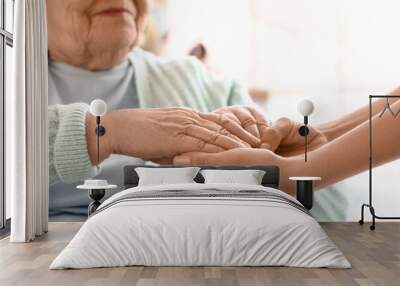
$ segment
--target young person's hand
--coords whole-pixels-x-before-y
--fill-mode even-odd
[[[278,154],[285,157],[297,155],[304,153],[305,138],[299,134],[299,129],[304,124],[293,121],[287,118],[281,118],[275,122],[272,126],[267,128],[261,135],[261,148],[272,150]],[[308,149],[311,151],[316,149],[328,143],[328,138],[322,131],[309,125],[308,126],[310,132],[307,139],[308,143]]]
[[[245,138],[244,132],[240,133],[237,126],[233,123],[225,122],[225,127],[204,118],[204,113],[200,113],[191,109],[181,108],[166,108],[164,109],[135,109],[115,110],[105,115],[102,119],[102,124],[106,129],[106,134],[101,137],[100,160],[103,160],[111,154],[120,154],[142,158],[146,160],[166,160],[163,158],[172,158],[179,154],[197,151],[212,153],[235,148],[247,147],[251,146],[232,134],[231,130]],[[97,155],[95,128],[95,118],[89,114],[87,116],[87,138],[89,154],[92,163],[96,162],[96,153]]]
[[[314,174],[309,165],[305,164],[303,157],[297,156],[286,158],[266,149],[244,148],[240,148],[216,153],[193,152],[180,155],[175,157],[173,163],[180,166],[200,166],[204,165],[217,166],[232,165],[237,166],[272,165],[280,167],[280,189],[292,195],[294,194],[295,187],[293,182],[288,179],[291,176],[307,176]]]
[[[173,161],[174,165],[201,165],[219,166],[230,165],[246,166],[253,165],[276,165],[278,161],[286,159],[282,157],[269,150],[252,148],[241,148],[239,149],[234,149],[216,153],[194,152],[186,153],[175,157]]]

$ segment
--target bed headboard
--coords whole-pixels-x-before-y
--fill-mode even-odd
[[[263,178],[262,183],[263,186],[278,189],[279,187],[279,168],[276,166],[223,166],[198,166],[202,169],[209,169],[232,170],[262,170],[267,171]],[[134,165],[129,166],[124,166],[124,185],[125,189],[135,187],[138,185],[139,179],[138,175],[134,169],[138,167],[157,168],[178,168],[183,166],[152,166]],[[204,183],[204,179],[200,173],[196,176],[195,181],[198,183]]]

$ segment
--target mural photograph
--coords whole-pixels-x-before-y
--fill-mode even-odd
[[[352,58],[358,48],[365,49],[363,41],[347,38],[358,32],[355,25],[344,26],[351,16],[352,10],[345,10],[349,15],[342,15],[341,6],[331,3],[329,7],[320,4],[314,13],[307,11],[307,6],[299,5],[304,13],[296,16],[283,13],[284,4],[270,4],[276,12],[282,11],[282,17],[268,8],[267,1],[237,1],[230,4],[231,13],[220,19],[225,3],[208,1],[124,1],[124,8],[113,8],[116,4],[95,1],[53,0],[48,3],[49,63],[50,217],[85,216],[89,200],[84,193],[71,192],[84,178],[93,177],[106,178],[115,185],[123,185],[121,166],[147,162],[182,165],[277,165],[281,167],[281,189],[290,194],[295,194],[295,183],[288,178],[292,176],[314,176],[323,178],[315,186],[323,191],[316,193],[315,215],[322,220],[355,220],[359,213],[359,199],[365,197],[368,186],[355,180],[346,180],[343,186],[334,184],[366,171],[368,167],[368,92],[379,94],[399,94],[395,83],[388,84],[393,76],[389,69],[387,78],[380,74],[375,78],[365,72],[367,84],[360,87],[361,77],[350,83],[351,78],[363,76],[359,72],[363,65]],[[386,128],[377,128],[374,166],[394,161],[399,155],[389,144],[396,144],[392,133],[379,135],[396,123],[386,114],[382,120],[374,119],[374,123]],[[91,102],[96,99],[103,100],[107,105],[107,113],[102,121],[108,132],[101,137],[100,162],[96,162],[95,116],[89,112]],[[304,162],[304,138],[298,131],[303,125],[303,115],[296,110],[302,99],[312,100],[315,111],[310,118],[308,142],[309,160]],[[384,98],[373,103],[373,116],[378,115],[386,103]],[[209,14],[207,21],[203,21],[199,11]],[[397,112],[396,99],[390,99],[391,106]],[[319,27],[313,27],[313,21],[321,21]],[[235,23],[237,17],[243,20]],[[391,209],[395,212],[397,203]],[[373,68],[369,73],[378,72]]]

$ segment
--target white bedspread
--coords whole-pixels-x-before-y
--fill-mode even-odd
[[[183,185],[151,186],[131,188],[115,195],[102,204],[98,213],[89,218],[69,244],[51,264],[50,269],[108,267],[140,265],[149,266],[280,266],[349,268],[350,264],[314,219],[308,214],[289,204],[260,198],[230,197],[183,197],[138,199],[115,201],[137,192],[179,190],[204,191],[211,188],[222,191],[258,190],[281,196],[299,204],[295,199],[277,190],[260,186],[208,184],[187,184]]]

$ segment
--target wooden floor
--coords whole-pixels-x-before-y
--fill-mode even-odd
[[[47,269],[54,258],[59,253],[80,227],[82,223],[51,223],[49,234],[39,240],[29,244],[10,244],[7,238],[0,241],[0,286],[7,286],[27,285],[31,286],[40,285],[67,286],[84,285],[138,285],[142,286],[163,285],[171,286],[188,285],[225,285],[229,286],[240,285],[244,286],[279,285],[373,285],[400,285],[400,223],[378,223],[376,232],[371,232],[367,225],[361,226],[355,223],[339,223],[323,224],[323,227],[344,253],[353,265],[353,269],[348,270],[316,269],[303,269],[276,267],[244,267],[240,268],[230,267],[219,268],[215,267],[161,268],[153,267],[147,268],[141,267],[83,270],[51,271]]]

